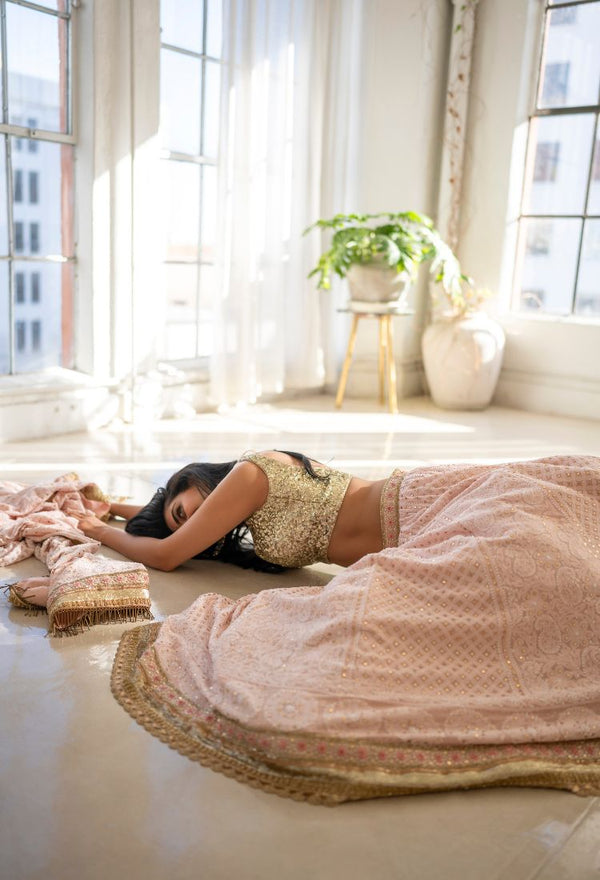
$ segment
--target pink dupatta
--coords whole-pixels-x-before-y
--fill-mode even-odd
[[[87,537],[79,530],[76,515],[89,511],[102,518],[108,516],[109,502],[95,484],[79,481],[76,475],[69,474],[47,483],[29,486],[13,482],[0,482],[0,565],[12,565],[34,555],[48,567],[48,577],[25,579],[10,587],[9,599],[15,606],[27,609],[39,608],[21,597],[28,585],[37,586],[45,581],[48,588],[47,612],[49,619],[49,631],[53,634],[74,634],[93,624],[151,619],[147,572],[142,564],[116,560],[98,555],[100,543]]]

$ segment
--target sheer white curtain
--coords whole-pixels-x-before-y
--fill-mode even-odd
[[[211,360],[211,396],[217,405],[249,402],[290,389],[322,387],[330,368],[330,316],[334,306],[333,297],[318,293],[306,276],[315,263],[323,243],[316,232],[303,239],[301,231],[318,217],[355,208],[352,191],[355,174],[361,19],[361,0],[224,0],[224,53],[219,172],[219,295],[215,304],[214,354]]]

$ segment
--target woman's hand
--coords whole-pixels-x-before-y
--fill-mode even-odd
[[[86,512],[78,517],[78,528],[88,537],[102,542],[102,534],[106,532],[107,527],[105,523],[103,522],[94,515]]]

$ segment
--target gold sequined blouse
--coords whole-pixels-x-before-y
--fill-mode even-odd
[[[314,465],[315,472],[327,479],[315,479],[301,466],[287,465],[268,456],[256,453],[245,453],[240,460],[253,462],[266,474],[269,486],[266,502],[246,520],[254,542],[255,551],[262,559],[288,567],[299,567],[317,562],[328,562],[328,549],[331,536],[351,475],[335,470],[324,465]]]

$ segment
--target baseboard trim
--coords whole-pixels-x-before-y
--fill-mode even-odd
[[[347,383],[346,394],[347,398],[377,398],[379,391],[379,379],[377,363],[372,359],[357,358],[352,364]],[[398,397],[402,398],[415,396],[423,394],[423,373],[422,362],[417,359],[402,361],[396,361],[396,380]]]
[[[502,369],[499,381],[494,398],[494,404],[522,410],[554,415],[600,420],[600,381],[575,376],[544,374],[512,369]]]

